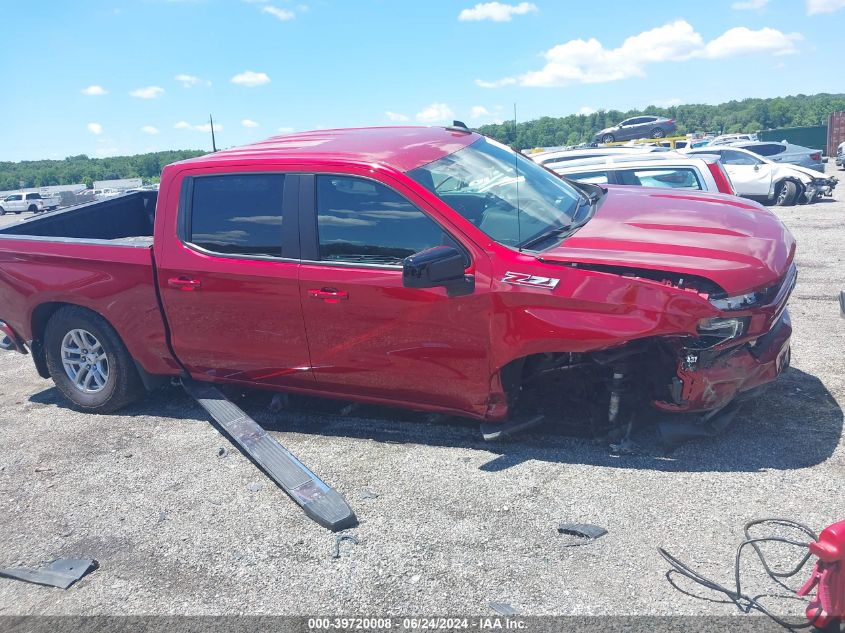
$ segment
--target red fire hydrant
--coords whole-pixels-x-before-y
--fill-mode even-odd
[[[812,554],[818,557],[810,578],[798,591],[798,596],[806,596],[816,587],[816,595],[806,609],[806,616],[816,628],[824,628],[836,621],[845,621],[845,521],[840,521],[829,526],[822,531],[817,542],[811,542],[808,547]]]

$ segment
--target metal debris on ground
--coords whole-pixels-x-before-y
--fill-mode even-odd
[[[375,499],[379,497],[379,494],[372,491],[368,489],[362,489],[358,494],[359,498],[363,500],[371,499]]]
[[[607,533],[607,530],[599,526],[590,524],[572,523],[561,523],[558,527],[558,533],[570,537],[562,544],[566,547],[584,545],[594,541]]]
[[[333,551],[332,556],[333,559],[340,559],[340,546],[341,542],[346,541],[351,541],[354,545],[358,545],[359,543],[356,537],[352,535],[337,535],[335,539]]]
[[[519,613],[508,603],[494,602],[489,603],[490,608],[500,615],[505,616],[514,616]]]
[[[217,453],[218,457],[224,458],[228,456],[229,452],[227,448],[223,446],[219,447]]]
[[[248,484],[247,488],[252,492],[258,492],[262,490],[264,485],[258,482],[253,482],[249,484]]]
[[[65,590],[92,570],[97,569],[98,565],[97,561],[92,559],[57,559],[45,567],[38,569],[19,567],[0,569],[0,576],[37,584],[57,587]]]

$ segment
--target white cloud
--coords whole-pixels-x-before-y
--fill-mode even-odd
[[[776,55],[790,54],[796,51],[795,42],[804,38],[798,33],[785,34],[780,31],[766,27],[756,31],[751,30],[745,27],[736,27],[730,29],[720,36],[707,43],[703,56],[710,58],[720,58],[746,54],[767,52]]]
[[[186,74],[179,74],[174,77],[174,80],[181,83],[185,88],[190,88],[199,85],[203,85],[210,86],[211,82],[207,80],[192,75]]]
[[[765,28],[756,31],[743,27],[733,28],[707,43],[685,19],[676,21],[629,37],[617,48],[609,49],[596,39],[577,39],[555,46],[544,53],[546,63],[542,69],[493,81],[475,80],[480,87],[492,88],[516,84],[529,87],[557,87],[575,84],[602,83],[645,76],[645,67],[650,64],[671,61],[682,61],[694,58],[708,58],[713,59],[752,53],[787,54],[796,51],[795,43],[803,38],[799,33],[785,34],[775,29]]]
[[[490,112],[485,106],[472,106],[470,115],[472,119],[476,119],[492,115]]]
[[[154,99],[160,97],[164,92],[163,88],[156,86],[150,86],[148,87],[140,88],[129,92],[130,96],[143,99]]]
[[[93,96],[99,96],[107,94],[107,92],[102,86],[98,85],[91,85],[81,90],[82,94]]]
[[[493,2],[480,3],[471,8],[463,9],[457,18],[461,21],[476,21],[489,20],[497,22],[504,22],[511,21],[514,15],[523,15],[538,11],[537,5],[529,2],[521,2],[515,5]]]
[[[206,123],[193,125],[185,121],[179,121],[174,126],[175,129],[182,129],[208,133],[211,129],[210,123]],[[222,124],[215,122],[214,127],[214,131],[217,132],[223,131],[224,128]]]
[[[405,122],[409,120],[408,116],[403,114],[390,111],[386,111],[385,114],[390,121],[395,122]]]
[[[278,128],[277,129],[278,132],[284,134],[288,134],[293,132],[296,130],[292,127],[287,126],[283,126]]]
[[[256,128],[260,126],[261,125],[257,122],[253,120],[249,119],[243,119],[241,122],[242,126],[246,128]]]
[[[439,103],[435,102],[430,105],[417,114],[416,117],[417,121],[429,123],[453,120],[454,115],[453,111],[444,103]]]
[[[588,116],[596,112],[597,112],[597,110],[591,107],[587,106],[583,106],[578,110],[578,114]]]
[[[275,17],[282,21],[289,21],[295,19],[296,16],[294,12],[289,10],[280,8],[270,5],[266,5],[261,8],[261,12]]]
[[[92,122],[86,125],[88,131],[95,135],[100,135],[103,131],[103,127],[100,123]]]
[[[845,0],[806,0],[807,15],[812,15],[826,13],[832,13],[844,8],[845,8]]]
[[[232,83],[248,87],[254,87],[266,84],[271,81],[269,77],[266,73],[248,70],[235,75],[231,79]]]
[[[155,127],[150,125],[146,125],[140,128],[143,133],[150,135],[157,135],[159,132],[158,128]]]
[[[764,8],[769,4],[770,0],[741,0],[733,3],[730,7],[734,10],[760,10]]]

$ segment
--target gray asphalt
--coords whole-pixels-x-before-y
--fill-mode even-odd
[[[794,327],[792,368],[759,400],[745,406],[734,425],[721,437],[688,444],[666,454],[648,430],[640,435],[641,455],[612,456],[604,446],[543,430],[508,443],[482,443],[475,426],[457,421],[432,425],[416,414],[366,407],[345,418],[319,402],[301,402],[296,412],[269,413],[267,394],[249,393],[239,402],[297,456],[348,498],[361,522],[349,531],[360,543],[342,542],[340,559],[331,558],[335,537],[315,524],[208,423],[203,411],[177,388],[164,389],[114,416],[85,415],[68,409],[51,382],[39,379],[26,356],[0,352],[0,566],[42,564],[58,557],[96,557],[101,567],[66,591],[0,579],[0,614],[492,614],[490,601],[509,603],[521,614],[735,614],[735,606],[701,598],[715,596],[680,582],[698,598],[674,590],[664,577],[668,567],[655,550],[659,544],[720,582],[731,581],[734,550],[746,520],[768,516],[792,517],[819,529],[843,516],[845,348],[836,295],[845,285],[845,185],[833,201],[776,210],[798,239],[799,282],[790,304]],[[555,528],[559,521],[590,522],[606,527],[608,535],[585,547],[565,547]],[[746,583],[754,594],[773,591],[749,556]],[[798,603],[772,596],[767,603],[780,613],[800,613]],[[785,560],[796,553],[778,549],[771,554]]]

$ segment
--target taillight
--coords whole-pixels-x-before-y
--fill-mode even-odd
[[[816,161],[820,161],[821,159],[821,152],[815,152],[810,154],[810,156],[811,160]]]
[[[708,163],[708,167],[712,175],[717,186],[717,190],[721,193],[733,195],[737,195],[728,174],[720,162],[716,161],[717,162]]]

